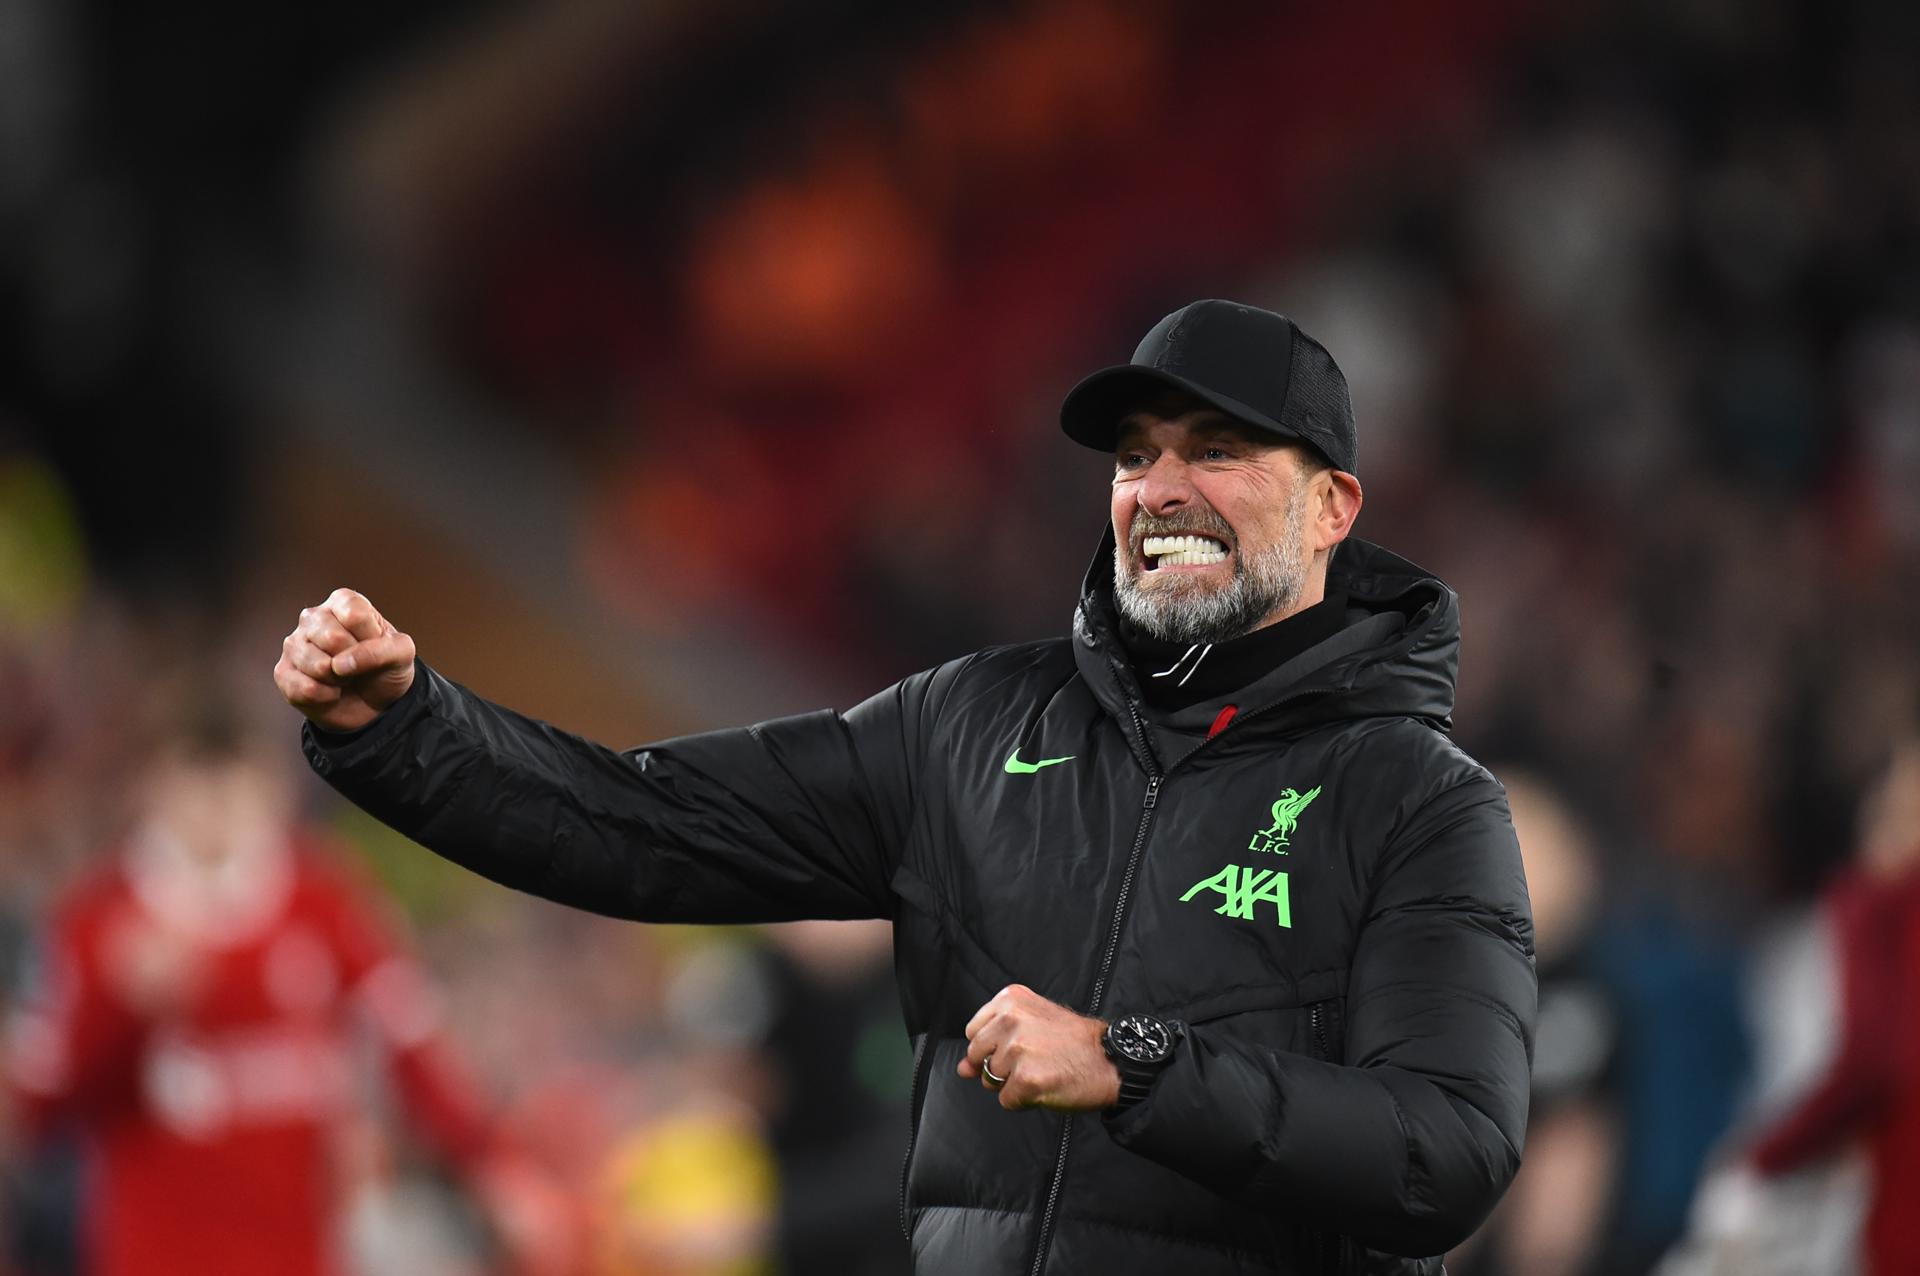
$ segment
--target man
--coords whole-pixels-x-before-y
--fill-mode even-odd
[[[1423,570],[1348,535],[1362,502],[1346,383],[1327,352],[1282,315],[1206,300],[1164,318],[1125,365],[1090,376],[1065,401],[1066,433],[1115,457],[1111,528],[1088,573],[1070,638],[987,650],[907,679],[846,713],[822,712],[615,753],[488,703],[416,662],[412,641],[351,590],[303,612],[275,670],[282,693],[308,717],[306,756],[336,788],[409,835],[501,883],[610,915],[680,923],[890,917],[902,1005],[915,1044],[914,1127],[903,1170],[902,1220],[922,1272],[1439,1272],[1437,1257],[1484,1218],[1518,1167],[1535,991],[1526,889],[1501,787],[1447,739],[1459,631],[1455,595]]]
[[[1869,1197],[1860,1237],[1858,1266],[1865,1276],[1888,1276],[1920,1269],[1920,1221],[1908,1212],[1920,1179],[1920,1036],[1912,1027],[1914,1008],[1920,1001],[1920,739],[1899,740],[1887,765],[1863,803],[1855,864],[1828,888],[1823,901],[1839,962],[1838,1042],[1823,1074],[1789,1110],[1776,1116],[1747,1149],[1746,1161],[1764,1184],[1864,1144],[1870,1169]],[[1722,1192],[1748,1191],[1758,1207],[1776,1206],[1782,1196],[1769,1197],[1757,1184],[1741,1183],[1738,1166],[1725,1171]]]
[[[86,1271],[101,1276],[215,1276],[267,1272],[319,1276],[344,1270],[340,1151],[352,1125],[367,1113],[357,1076],[369,1045],[383,1058],[408,1118],[492,1211],[524,1272],[564,1271],[566,1243],[539,1175],[492,1136],[481,1102],[440,1026],[433,988],[385,923],[377,902],[294,822],[291,788],[223,709],[175,723],[141,776],[135,818],[117,853],[69,890],[53,913],[38,985],[8,1030],[3,1091],[30,1136],[73,1129],[88,1155],[81,1211]]]

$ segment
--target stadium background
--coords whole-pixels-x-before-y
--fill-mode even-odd
[[[344,583],[368,593],[444,672],[510,704],[614,744],[852,700],[974,646],[1059,633],[1102,519],[1105,465],[1057,434],[1057,401],[1081,372],[1121,359],[1156,317],[1194,296],[1227,296],[1288,311],[1335,350],[1353,385],[1369,501],[1361,532],[1435,569],[1465,597],[1458,737],[1530,794],[1544,973],[1560,1007],[1543,1024],[1540,1112],[1564,1116],[1553,1208],[1500,1222],[1576,1270],[1644,1272],[1677,1237],[1717,1143],[1811,1068],[1832,1013],[1821,987],[1814,897],[1851,851],[1855,802],[1920,699],[1920,11],[1901,3],[1296,3],[1022,0],[901,6],[861,0],[172,7],[7,0],[0,41],[0,953],[16,976],[49,900],[110,842],[149,733],[153,686],[222,686],[254,698],[296,766],[293,726],[267,676],[294,613]],[[630,1243],[623,1270],[734,1270],[786,1245],[796,1270],[857,1270],[830,1242],[875,1227],[871,1271],[889,1266],[905,1048],[890,1030],[884,939],[836,930],[716,935],[619,927],[504,894],[407,849],[314,787],[310,813],[367,859],[400,902],[502,1117]],[[457,1202],[401,1144],[398,1171],[360,1186],[367,1270],[433,1273],[485,1261]],[[64,1179],[17,1144],[6,1152],[19,1271],[59,1271]],[[675,1268],[640,1251],[700,1209],[737,1220],[725,1266]],[[710,1187],[732,1159],[777,1163],[782,1204]],[[1455,1268],[1500,1270],[1492,1249]]]

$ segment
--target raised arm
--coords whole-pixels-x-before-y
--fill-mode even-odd
[[[286,644],[275,678],[284,695],[309,718],[303,744],[310,763],[336,789],[393,828],[496,882],[588,911],[647,921],[738,922],[890,916],[889,883],[911,808],[922,735],[919,722],[938,672],[908,679],[844,714],[824,711],[618,752],[490,703],[416,661],[412,643],[358,595],[339,590],[320,608],[308,609]]]

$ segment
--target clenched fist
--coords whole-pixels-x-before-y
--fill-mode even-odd
[[[1011,1111],[1032,1106],[1064,1111],[1096,1111],[1112,1106],[1119,1098],[1120,1074],[1101,1046],[1106,1024],[1049,1001],[1021,984],[1004,988],[978,1011],[965,1029],[970,1048],[956,1070],[965,1079],[979,1078],[984,1086],[997,1091],[1001,1106]]]
[[[365,726],[410,689],[414,676],[415,647],[412,639],[392,626],[362,594],[344,588],[335,590],[321,605],[302,609],[297,627],[283,640],[282,653],[274,669],[275,683],[288,702],[317,726],[341,733]]]

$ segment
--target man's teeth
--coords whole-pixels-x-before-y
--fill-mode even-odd
[[[1223,561],[1227,555],[1224,545],[1215,539],[1204,536],[1185,535],[1181,536],[1148,536],[1142,542],[1142,555],[1156,560],[1156,566],[1171,566],[1206,565]]]

